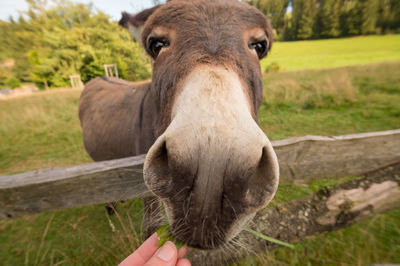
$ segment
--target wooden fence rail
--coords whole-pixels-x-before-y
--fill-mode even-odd
[[[23,215],[39,213],[49,210],[60,209],[135,198],[141,198],[151,195],[143,183],[142,170],[145,154],[140,156],[62,168],[47,169],[8,176],[0,176],[0,219],[17,217]],[[331,178],[345,176],[358,176],[371,171],[400,161],[400,129],[396,130],[330,137],[308,136],[272,142],[280,163],[281,181],[300,182],[321,178]]]

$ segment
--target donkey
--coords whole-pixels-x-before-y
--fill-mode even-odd
[[[164,208],[166,218],[175,237],[191,246],[206,249],[215,248],[231,241],[253,217],[258,210],[266,206],[273,197],[278,186],[279,174],[278,162],[270,141],[257,124],[257,113],[263,98],[263,86],[259,60],[266,56],[272,45],[272,29],[266,17],[255,8],[235,0],[174,0],[133,15],[124,12],[120,24],[131,32],[133,38],[140,40],[148,54],[154,59],[152,80],[147,82],[131,83],[118,79],[96,78],[87,84],[81,96],[79,111],[85,147],[95,161],[113,159],[147,153],[144,164],[143,174],[145,183]]]

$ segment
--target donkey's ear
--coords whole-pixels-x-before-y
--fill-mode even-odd
[[[141,33],[143,29],[143,27],[146,21],[154,11],[160,7],[160,4],[149,9],[144,10],[141,12],[134,15],[132,15],[126,12],[122,12],[122,17],[119,22],[119,25],[128,29],[132,37],[135,41],[140,42],[141,38]]]

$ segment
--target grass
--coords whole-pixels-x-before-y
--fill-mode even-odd
[[[264,101],[259,113],[259,121],[262,128],[271,139],[280,139],[307,134],[322,135],[336,135],[372,131],[388,130],[400,127],[400,63],[386,63],[377,65],[357,66],[326,70],[316,70],[296,72],[272,73],[265,75],[264,82],[266,87]]]
[[[270,73],[265,76],[265,99],[259,114],[260,125],[272,140],[307,134],[333,135],[400,128],[400,63],[386,63],[377,65],[359,66],[336,69],[281,73]],[[142,205],[140,199],[118,204],[118,215],[111,217],[107,215],[103,205],[97,205],[50,212],[6,221],[0,221],[0,259],[3,265],[90,265],[95,264],[116,265],[142,242],[140,231],[142,215]],[[9,174],[43,168],[79,164],[91,161],[84,150],[77,112],[77,107],[80,90],[40,93],[33,96],[0,100],[0,174]],[[335,264],[368,265],[374,263],[400,263],[400,210],[398,209],[375,217],[346,229],[316,236],[296,244],[296,251],[283,248],[242,261],[237,265],[284,265]],[[297,186],[290,184],[280,184],[277,195],[271,206],[309,195],[321,187],[334,185],[350,178],[337,180],[320,180]]]
[[[3,265],[95,265],[99,264],[110,265],[116,265],[122,260],[124,256],[132,252],[142,241],[140,234],[142,215],[142,206],[140,200],[132,200],[118,205],[118,215],[108,216],[103,205],[90,206],[75,208],[63,211],[50,212],[38,215],[0,222],[0,241],[1,245],[0,256]]]
[[[91,161],[83,146],[81,130],[77,115],[80,90],[67,90],[59,92],[46,92],[26,97],[22,97],[5,100],[0,100],[0,137],[1,141],[0,154],[0,174],[2,175],[33,170],[37,169],[78,164]]]
[[[357,65],[374,64],[384,62],[400,60],[400,35],[382,35],[378,36],[362,36],[358,37],[324,40],[303,41],[289,42],[275,42],[271,51],[268,57],[262,61],[262,69],[264,69],[269,65],[274,62],[280,66],[282,71],[293,71],[309,69],[319,69]]]
[[[233,265],[330,265],[364,265],[400,263],[400,228],[399,224],[400,218],[400,210],[396,209],[386,213],[377,215],[372,218],[344,229],[337,231],[324,233],[305,240],[295,245],[295,250],[285,248],[281,248],[267,253],[245,259]]]

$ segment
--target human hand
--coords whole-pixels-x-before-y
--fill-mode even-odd
[[[181,266],[189,266],[191,265],[189,261],[183,257],[187,251],[187,247],[185,246],[180,249],[178,254],[177,248],[174,243],[170,241],[166,242],[162,247],[157,247],[158,238],[156,233],[155,233],[145,241],[135,252],[130,255],[123,261],[118,266]]]

